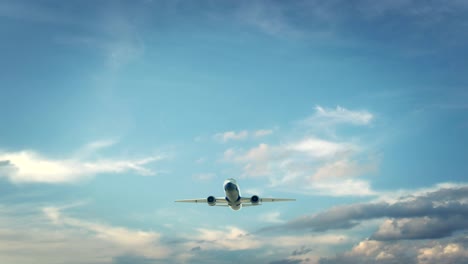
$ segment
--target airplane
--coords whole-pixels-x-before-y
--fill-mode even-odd
[[[177,200],[174,202],[197,203],[206,203],[210,206],[219,206],[230,207],[231,209],[236,211],[241,209],[243,207],[252,206],[256,206],[260,205],[264,202],[294,201],[297,199],[273,198],[260,198],[257,194],[250,197],[241,197],[240,188],[236,180],[232,178],[227,178],[224,182],[225,197],[219,197],[209,196],[206,198],[193,199]]]

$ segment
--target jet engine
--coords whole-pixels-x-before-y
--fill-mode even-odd
[[[214,196],[210,196],[207,198],[207,202],[209,206],[215,206],[216,204],[216,198]]]
[[[260,200],[259,196],[255,195],[253,195],[250,200],[250,202],[254,205],[255,205],[259,204]]]

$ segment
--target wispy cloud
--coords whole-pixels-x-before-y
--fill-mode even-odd
[[[236,131],[229,131],[218,133],[216,133],[213,137],[217,140],[221,142],[236,141],[244,140],[249,138],[259,138],[267,136],[272,134],[274,130],[268,129],[260,129],[262,130],[250,131],[246,130]]]
[[[302,121],[305,124],[315,126],[334,126],[342,124],[359,125],[369,125],[374,118],[373,114],[365,110],[349,110],[343,107],[338,106],[334,109],[328,109],[321,106],[316,106],[314,114],[308,118]]]
[[[156,172],[145,167],[145,165],[161,160],[163,156],[150,156],[139,159],[121,159],[97,158],[89,159],[89,155],[105,147],[111,146],[114,142],[108,141],[100,141],[88,145],[81,149],[76,156],[60,159],[47,157],[35,151],[27,150],[12,152],[1,152],[0,156],[2,176],[8,178],[11,182],[18,183],[68,183],[90,178],[98,174],[114,173],[133,172],[142,175],[154,175]]]
[[[248,131],[244,130],[237,132],[233,131],[229,131],[215,134],[214,137],[216,139],[222,142],[226,142],[232,140],[242,140],[246,139],[248,135]]]
[[[114,226],[87,221],[65,216],[58,207],[46,207],[42,209],[44,214],[55,226],[59,227],[83,230],[90,232],[93,236],[99,240],[113,244],[119,248],[121,252],[118,254],[129,254],[131,253],[141,255],[150,258],[162,258],[167,256],[170,250],[159,244],[160,234],[154,232],[150,232],[137,230],[132,230],[127,228]]]
[[[174,251],[165,245],[161,240],[162,235],[157,232],[134,229],[105,223],[99,221],[87,220],[66,215],[66,211],[77,204],[73,204],[60,207],[52,206],[44,207],[4,206],[0,206],[0,257],[4,262],[21,264],[32,263],[44,263],[55,264],[70,263],[74,264],[89,263],[113,263],[113,259],[126,255],[132,255],[141,256],[153,260],[167,258]]]

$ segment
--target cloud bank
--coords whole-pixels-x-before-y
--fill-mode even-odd
[[[387,241],[413,239],[435,239],[448,237],[456,232],[468,229],[468,222],[464,219],[468,219],[468,186],[461,185],[457,187],[445,188],[419,195],[402,198],[392,203],[388,202],[366,203],[348,205],[335,207],[320,213],[301,217],[285,224],[265,229],[263,230],[274,230],[278,231],[291,230],[310,230],[316,232],[322,232],[331,230],[346,229],[350,229],[368,220],[379,219],[385,219],[378,229],[370,237],[371,240]]]

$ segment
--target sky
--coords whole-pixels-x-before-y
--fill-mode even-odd
[[[363,0],[300,1],[171,1],[167,0],[101,1],[0,0],[0,262],[27,264],[224,263],[314,263],[468,263],[468,88],[468,1]],[[203,204],[178,204],[174,200],[224,195],[222,185],[226,178],[237,178],[243,196],[295,198],[295,202],[266,204],[237,211]]]

